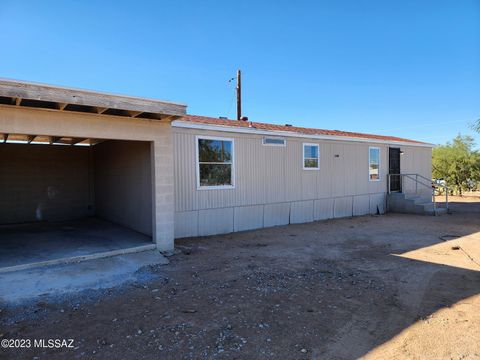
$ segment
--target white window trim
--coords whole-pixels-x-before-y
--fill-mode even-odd
[[[266,136],[262,138],[262,144],[263,146],[286,147],[286,139],[281,137],[267,136]],[[283,144],[271,144],[265,143],[265,139],[266,139],[269,138],[279,140],[283,140]]]
[[[374,147],[370,146],[368,152],[369,150],[368,159],[368,178],[370,182],[377,182],[381,181],[381,149],[378,147]],[[373,149],[377,149],[378,151],[379,156],[378,157],[378,179],[371,179],[370,176],[370,165],[371,155],[370,150]]]
[[[303,143],[302,145],[303,155],[302,160],[302,164],[303,170],[317,170],[317,172],[320,168],[320,153],[319,144],[313,143]],[[312,146],[317,147],[317,160],[318,166],[316,167],[305,167],[305,146]]]
[[[196,168],[196,182],[197,190],[214,190],[235,189],[235,149],[234,138],[228,138],[211,136],[195,135],[195,152],[196,160],[195,158]],[[231,173],[232,179],[232,185],[203,186],[200,185],[200,167],[199,156],[198,143],[200,139],[207,140],[213,140],[230,141],[232,144],[232,152],[231,154],[232,158],[231,163],[232,169]]]

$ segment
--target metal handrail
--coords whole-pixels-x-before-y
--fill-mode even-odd
[[[426,177],[420,174],[399,174],[397,175],[414,176],[419,177],[423,179],[429,181],[427,182],[432,182],[433,185],[435,185],[435,187],[441,187],[445,189],[446,190],[448,190],[450,188],[446,185],[445,185],[438,183],[434,182],[433,180]]]
[[[434,213],[436,214],[437,210],[436,197],[436,191],[439,187],[445,189],[446,207],[447,213],[449,210],[448,199],[449,187],[446,185],[438,183],[420,174],[414,173],[409,173],[405,174],[388,174],[387,181],[387,187],[388,193],[391,193],[391,176],[400,176],[400,188],[403,194],[404,186],[403,188],[404,178],[410,179],[415,182],[415,194],[419,193],[418,192],[418,186],[419,184],[430,189],[432,194]],[[419,180],[419,178],[428,182],[428,184],[424,183],[425,182]]]

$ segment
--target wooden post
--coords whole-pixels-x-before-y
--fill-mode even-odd
[[[236,87],[237,93],[237,120],[241,120],[241,70],[238,70],[237,73],[237,89]]]

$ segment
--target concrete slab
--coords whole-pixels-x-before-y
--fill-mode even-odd
[[[100,253],[109,253],[113,256],[124,249],[153,245],[151,238],[135,231],[94,217],[74,221],[46,223],[38,223],[19,225],[8,225],[0,226],[0,268],[4,268],[34,263],[47,263],[59,259],[74,258],[78,261],[87,256]]]
[[[136,279],[135,272],[148,265],[159,265],[168,264],[168,260],[156,250],[116,256],[77,263],[42,267],[34,269],[4,273],[0,273],[0,303],[13,304],[18,302],[34,300],[40,296],[54,296],[92,289],[104,289],[113,287],[132,280]]]

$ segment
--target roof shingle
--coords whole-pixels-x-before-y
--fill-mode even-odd
[[[264,123],[226,119],[215,118],[211,117],[191,115],[186,115],[178,120],[197,123],[230,127],[253,128],[259,130],[293,132],[306,135],[323,135],[344,137],[376,140],[398,142],[403,142],[417,144],[423,144],[428,145],[427,143],[414,140],[397,137],[371,134],[334,130],[330,130],[310,128]]]

